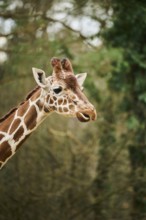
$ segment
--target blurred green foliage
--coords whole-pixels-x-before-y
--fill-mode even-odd
[[[2,0],[0,4],[0,15],[1,19],[0,30],[0,36],[7,39],[7,44],[0,48],[0,53],[7,53],[7,60],[0,65],[0,116],[4,115],[8,110],[22,101],[25,96],[35,85],[31,71],[32,66],[43,69],[49,74],[51,74],[50,59],[54,56],[71,58],[75,73],[87,72],[88,76],[85,85],[85,92],[97,109],[98,115],[97,121],[93,123],[83,124],[74,119],[69,119],[53,114],[37,129],[18,152],[0,172],[0,220],[32,219],[69,220],[73,219],[80,220],[89,220],[94,219],[103,220],[146,220],[146,125],[146,91],[146,54],[146,4],[144,0],[136,1],[132,0],[126,1],[114,0],[94,1],[96,0],[76,1],[40,0],[22,1]],[[99,26],[97,33],[87,35],[83,32],[80,19],[84,18],[86,23],[86,16]],[[4,31],[6,25],[4,21],[10,20],[14,22],[13,28],[9,31]],[[81,29],[76,30],[70,23],[78,18]],[[99,45],[93,44],[93,40],[98,38],[103,43]]]

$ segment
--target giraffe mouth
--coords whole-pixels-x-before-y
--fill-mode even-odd
[[[88,114],[80,112],[78,112],[77,115],[78,120],[82,122],[86,122],[90,121],[90,116]]]

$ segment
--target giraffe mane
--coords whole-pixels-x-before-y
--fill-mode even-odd
[[[37,87],[33,89],[33,90],[28,93],[24,101],[21,102],[18,106],[13,108],[5,115],[1,118],[0,119],[0,123],[4,121],[6,119],[18,109],[21,105],[25,103],[25,101],[26,101],[30,98],[31,98],[33,94],[37,91],[39,91],[37,90],[41,87],[38,86]]]
[[[39,88],[40,90],[40,86],[35,87],[32,91],[30,91],[27,95],[25,101],[29,99],[31,97],[32,97],[33,94],[37,91],[38,91]],[[22,103],[23,105],[23,102]],[[20,105],[21,105],[21,104],[20,103]]]
[[[14,112],[17,110],[17,107],[13,108],[6,114],[6,115],[1,118],[0,119],[0,124],[2,122],[7,118]]]

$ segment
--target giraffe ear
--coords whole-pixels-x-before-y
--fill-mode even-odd
[[[79,85],[80,85],[81,89],[82,87],[84,82],[87,76],[87,73],[83,73],[75,75]]]
[[[47,85],[46,76],[44,71],[40,69],[34,68],[33,66],[32,70],[34,78],[37,83],[40,87],[45,88]]]

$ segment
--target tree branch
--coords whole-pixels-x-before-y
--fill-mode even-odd
[[[42,15],[42,19],[49,20],[47,21],[59,23],[61,24],[67,29],[79,35],[79,37],[83,40],[85,40],[85,41],[88,45],[94,49],[98,48],[92,44],[88,41],[87,40],[90,40],[96,37],[97,37],[98,33],[95,34],[88,37],[84,35],[79,31],[75,29],[74,29],[70,26],[68,25],[63,21],[52,18],[44,15]]]
[[[12,53],[13,51],[9,49],[0,48],[0,52],[8,53]]]
[[[98,33],[94,34],[90,36],[86,36],[84,35],[79,31],[66,24],[66,22],[52,18],[47,16],[47,15],[40,13],[36,13],[32,15],[16,13],[7,12],[5,13],[0,13],[0,17],[2,17],[6,19],[8,18],[17,19],[22,19],[35,18],[40,16],[40,18],[44,19],[42,20],[47,20],[47,21],[55,23],[59,23],[64,27],[69,30],[79,35],[79,37],[83,40],[90,46],[95,49],[98,47],[92,45],[89,41],[90,40],[98,36]],[[16,33],[10,33],[8,34],[0,34],[0,36],[2,36],[6,37],[14,35]]]
[[[60,20],[59,20],[49,17],[42,15],[42,18],[46,20],[48,20],[52,22],[60,23],[61,24],[66,28],[78,34],[83,40],[90,39],[96,36],[97,36],[98,33],[95,34],[90,36],[91,37],[87,37],[81,33],[81,32],[77,30],[72,28],[72,27],[68,25],[64,22]]]
[[[0,33],[0,37],[6,37],[6,38],[15,34],[16,33],[10,33],[6,34]]]

